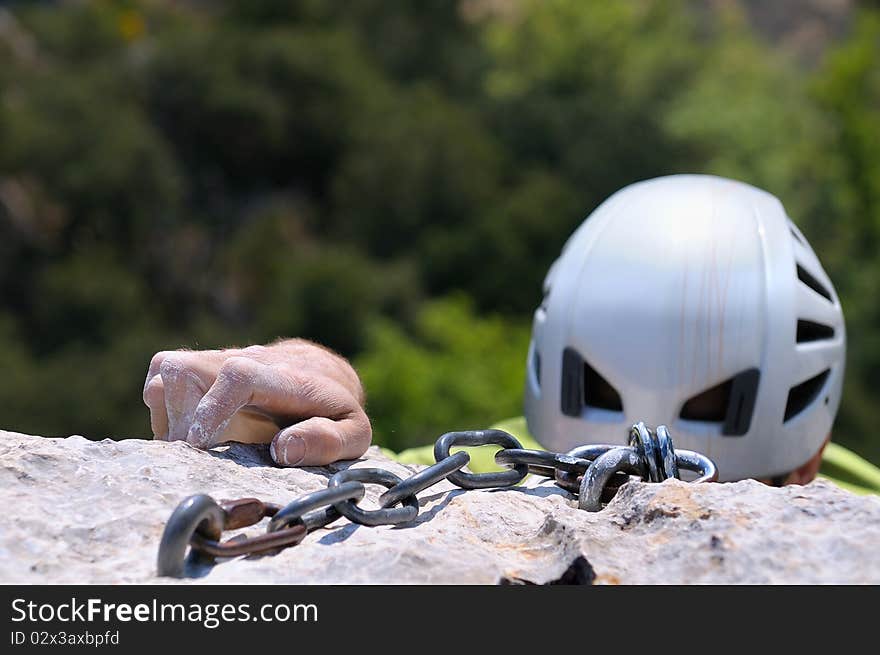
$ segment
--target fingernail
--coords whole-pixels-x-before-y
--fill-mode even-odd
[[[278,463],[287,466],[296,466],[303,460],[305,453],[305,443],[302,437],[294,435],[282,435],[271,443],[270,448],[270,453],[273,459]]]

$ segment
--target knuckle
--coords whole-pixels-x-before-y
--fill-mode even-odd
[[[181,348],[180,350],[164,350],[155,353],[151,359],[150,364],[150,368],[157,370],[167,358],[179,358],[184,356],[190,352]]]
[[[310,398],[314,396],[320,384],[314,375],[299,373],[291,373],[288,377],[290,385],[301,395]]]
[[[262,358],[266,356],[271,350],[265,346],[261,345],[251,345],[244,348],[240,351],[241,355],[247,357]]]
[[[174,350],[159,350],[150,360],[150,368],[154,370],[158,370],[162,363],[168,357],[178,351]]]
[[[161,361],[159,368],[160,374],[165,378],[174,378],[179,376],[188,370],[187,356],[183,352],[174,351],[165,354]]]
[[[243,356],[234,356],[225,360],[219,369],[218,376],[231,381],[240,381],[252,379],[260,369],[260,364],[253,360]]]
[[[162,378],[156,374],[146,385],[143,394],[143,399],[146,405],[151,407],[155,405],[164,405],[164,384]]]
[[[151,359],[149,364],[149,368],[151,371],[158,370],[161,365],[162,361],[168,356],[169,351],[161,351],[154,354]]]

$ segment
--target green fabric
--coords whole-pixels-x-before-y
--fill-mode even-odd
[[[824,451],[819,477],[826,479],[849,491],[860,494],[880,494],[880,469],[859,456],[836,443],[829,443]],[[481,446],[452,449],[468,451],[471,456],[469,467],[473,472],[484,472],[503,469],[494,462],[494,455],[500,448],[496,446]],[[528,431],[524,417],[517,417],[497,423],[491,427],[506,431],[516,437],[525,449],[543,449]],[[386,454],[403,463],[429,465],[434,463],[433,444],[422,447],[409,449],[396,454],[383,449]]]
[[[847,490],[861,494],[880,494],[880,469],[868,461],[838,444],[831,442],[826,446],[823,456],[820,472],[820,477],[827,479]]]

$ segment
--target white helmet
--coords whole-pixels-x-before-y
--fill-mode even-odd
[[[746,184],[713,176],[677,175],[637,183],[620,190],[597,208],[571,236],[544,281],[544,300],[535,313],[525,389],[525,414],[531,433],[547,448],[564,451],[585,443],[626,443],[631,424],[668,425],[675,446],[704,453],[717,463],[721,481],[784,475],[805,463],[817,452],[830,431],[839,404],[844,371],[845,326],[837,294],[812,249],[775,196]]]

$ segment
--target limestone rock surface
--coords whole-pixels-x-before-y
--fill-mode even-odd
[[[220,560],[202,577],[180,581],[156,577],[156,553],[165,522],[183,497],[202,491],[218,499],[249,497],[284,504],[302,494],[324,488],[331,473],[346,467],[381,467],[406,477],[416,470],[385,458],[374,446],[362,459],[322,468],[284,469],[274,466],[265,447],[234,444],[203,453],[181,442],[169,443],[134,439],[90,441],[82,437],[47,438],[0,431],[0,583],[280,583],[291,584],[348,583],[486,584],[509,583],[879,583],[880,574],[880,498],[855,496],[823,481],[777,489],[754,482],[694,485],[672,480],[659,484],[631,482],[623,487],[611,504],[598,514],[579,511],[573,497],[550,482],[534,476],[515,489],[463,491],[445,481],[420,493],[420,517],[404,527],[363,527],[343,519],[312,533],[299,545],[270,556]],[[364,507],[374,507],[383,488],[368,484]],[[265,530],[265,521],[242,531],[253,536]]]

